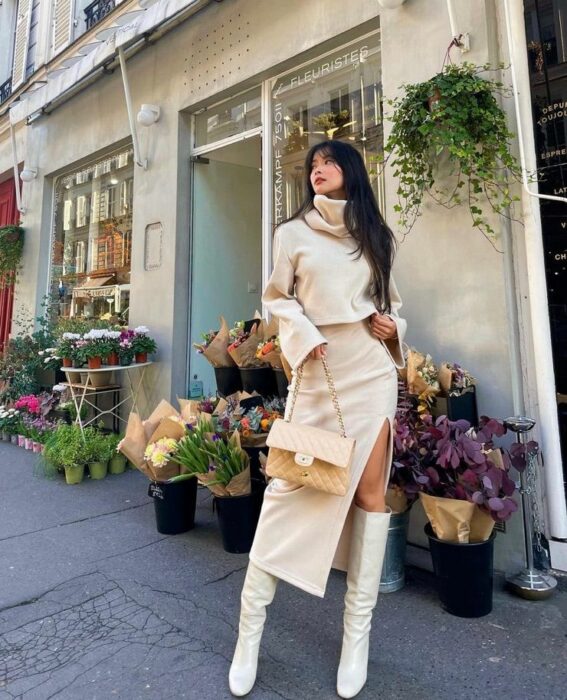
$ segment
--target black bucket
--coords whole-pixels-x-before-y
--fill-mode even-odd
[[[278,389],[275,376],[271,366],[251,368],[241,368],[240,372],[243,390],[249,393],[256,391],[263,397],[270,397],[278,395]]]
[[[266,486],[266,480],[260,470],[260,466],[259,454],[262,452],[267,455],[268,451],[268,447],[254,447],[244,446],[243,448],[249,456],[250,460],[250,472],[252,492],[263,492]]]
[[[214,497],[224,550],[230,553],[248,553],[251,548],[259,516],[259,509],[258,505],[259,495],[253,493],[246,495],[238,496]]]
[[[149,482],[148,495],[153,498],[155,512],[157,531],[162,534],[178,534],[189,531],[194,527],[197,492],[197,479],[194,477],[189,479],[173,482]]]
[[[492,611],[493,593],[493,544],[496,534],[494,530],[488,540],[476,543],[457,543],[440,540],[434,535],[431,525],[426,523],[424,530],[429,539],[430,550],[437,583],[438,592],[442,608],[451,614],[461,617],[473,618],[485,616]]]
[[[278,396],[282,398],[287,398],[288,392],[288,387],[289,383],[287,377],[283,368],[273,368],[274,374],[275,374],[278,393]]]
[[[218,393],[223,397],[225,397],[242,390],[242,385],[239,366],[231,366],[229,367],[215,367],[214,370]]]

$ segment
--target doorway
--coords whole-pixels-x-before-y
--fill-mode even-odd
[[[192,161],[192,222],[190,319],[189,328],[189,395],[198,393],[190,390],[192,382],[202,382],[203,392],[207,396],[216,393],[216,383],[213,369],[204,357],[195,350],[192,344],[202,342],[201,333],[219,329],[219,315],[224,316],[230,328],[235,321],[252,319],[256,310],[261,311],[262,281],[262,183],[261,162],[262,150],[261,137],[257,135],[206,152]]]

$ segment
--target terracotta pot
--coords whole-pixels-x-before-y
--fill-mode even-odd
[[[93,358],[88,358],[88,368],[91,369],[100,369],[102,364],[102,358],[100,357],[91,357]]]
[[[69,358],[63,358],[62,361],[63,367],[72,367],[73,365],[73,363],[71,359]]]
[[[147,362],[148,353],[135,353],[135,362],[138,363],[143,363]]]
[[[119,365],[119,358],[118,353],[114,352],[111,352],[106,359],[106,364],[111,366],[115,366]]]

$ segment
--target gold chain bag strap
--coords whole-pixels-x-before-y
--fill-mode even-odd
[[[334,383],[326,359],[323,355],[322,361],[330,394],[338,419],[340,432],[336,433],[309,425],[291,422],[303,374],[304,361],[298,368],[288,418],[278,419],[273,423],[267,439],[269,451],[266,467],[266,472],[269,476],[274,477],[341,496],[346,494],[350,478],[350,469],[356,440],[347,437]]]

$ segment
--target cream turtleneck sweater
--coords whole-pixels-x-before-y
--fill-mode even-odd
[[[368,317],[377,311],[370,292],[372,277],[371,269],[364,255],[357,259],[357,242],[348,231],[344,222],[345,200],[334,200],[322,195],[315,195],[312,208],[303,219],[295,219],[278,227],[273,242],[273,270],[261,300],[274,316],[278,317],[282,352],[295,370],[313,348],[327,341],[318,327],[340,323],[352,323]],[[393,311],[389,315],[397,324],[397,338],[382,342],[399,369],[405,365],[401,346],[407,323],[397,315],[402,303],[392,276],[389,284]]]

